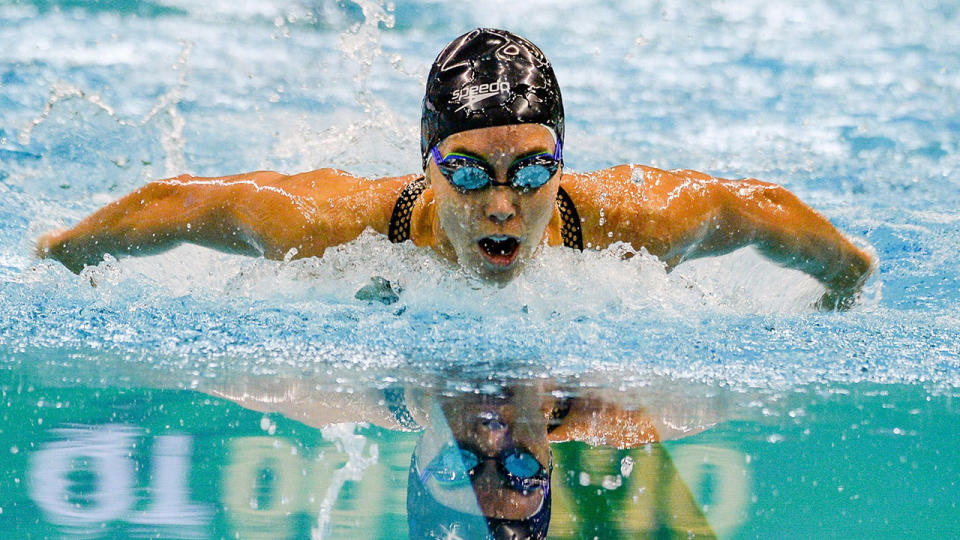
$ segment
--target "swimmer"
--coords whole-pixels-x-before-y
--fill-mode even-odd
[[[38,256],[54,258],[75,273],[102,260],[103,256],[148,255],[188,242],[223,251],[275,259],[322,256],[326,248],[352,241],[369,228],[398,243],[408,240],[474,272],[490,282],[502,284],[515,278],[544,245],[599,250],[621,241],[657,256],[669,268],[696,257],[724,254],[751,244],[774,263],[808,273],[827,289],[815,305],[820,309],[847,309],[853,305],[875,264],[870,254],[852,244],[830,222],[781,186],[753,179],[727,180],[688,170],[667,171],[641,165],[622,165],[585,174],[563,171],[564,115],[560,90],[549,61],[535,44],[505,30],[476,29],[454,40],[442,50],[429,71],[421,119],[422,174],[376,179],[360,178],[332,168],[291,175],[263,171],[216,178],[183,176],[152,182],[91,215],[70,229],[47,233],[38,240]]]

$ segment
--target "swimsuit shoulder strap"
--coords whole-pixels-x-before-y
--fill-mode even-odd
[[[548,423],[547,432],[550,433],[562,425],[569,413],[572,407],[572,398],[568,397],[559,398],[555,403],[548,419]]]
[[[581,221],[573,201],[564,189],[560,187],[557,194],[557,204],[562,221],[561,230],[562,241],[564,246],[584,251],[582,235]]]
[[[415,202],[419,196],[426,188],[426,180],[422,176],[406,185],[400,195],[395,205],[390,219],[388,236],[390,241],[394,243],[402,243],[410,238],[411,217]]]
[[[405,398],[405,393],[403,387],[390,387],[383,390],[385,402],[393,417],[401,431],[415,432],[423,429],[416,421],[406,405]]]

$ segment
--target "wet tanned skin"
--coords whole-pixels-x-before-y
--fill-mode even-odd
[[[615,399],[588,392],[572,397],[568,411],[554,430],[548,432],[548,419],[558,402],[554,394],[555,384],[542,382],[531,385],[518,384],[507,388],[502,395],[459,393],[452,395],[438,395],[408,387],[406,402],[416,423],[427,428],[419,444],[418,459],[421,465],[429,464],[450,441],[436,429],[437,424],[447,423],[454,441],[478,448],[484,455],[496,455],[506,449],[515,447],[528,449],[542,465],[548,467],[551,459],[549,444],[567,441],[582,441],[591,445],[618,448],[632,448],[660,440],[660,435],[650,415],[643,409],[627,409]],[[395,414],[384,405],[382,390],[370,390],[359,392],[318,392],[315,383],[306,379],[286,380],[248,376],[225,381],[210,381],[201,389],[205,393],[235,402],[245,408],[265,413],[279,413],[289,418],[319,429],[334,423],[349,422],[368,422],[390,429],[397,429]],[[485,515],[510,519],[523,519],[536,511],[544,495],[539,489],[526,494],[515,491],[501,478],[493,461],[483,463],[473,482],[461,488],[445,489],[432,480],[426,480],[435,497],[452,507],[465,512],[477,501]],[[433,418],[431,404],[435,398],[439,401],[443,418]]]
[[[557,399],[542,387],[528,388],[519,385],[511,388],[507,397],[494,397],[476,394],[440,397],[441,406],[454,439],[460,444],[476,447],[485,455],[496,455],[509,448],[526,448],[546,468],[551,462],[550,443],[578,440],[592,445],[618,448],[632,448],[661,440],[647,412],[641,409],[627,410],[618,405],[587,393],[572,400],[570,409],[557,428],[549,433],[547,421]],[[531,516],[538,509],[543,494],[538,490],[524,495],[511,489],[498,473],[494,462],[488,461],[482,465],[471,487],[484,514],[495,517],[517,519]],[[441,444],[433,444],[430,451],[425,451],[420,457],[426,463],[442,448]]]
[[[751,179],[734,181],[715,178],[693,171],[666,171],[639,165],[624,165],[589,173],[559,172],[548,184],[527,193],[500,185],[464,194],[453,188],[430,159],[425,173],[430,185],[417,201],[412,218],[410,239],[496,283],[515,278],[543,242],[561,246],[560,221],[554,202],[559,185],[569,193],[580,215],[586,248],[600,250],[619,240],[659,257],[669,268],[691,258],[722,254],[751,244],[776,263],[808,273],[828,288],[818,307],[828,309],[849,307],[874,266],[872,257],[852,244],[828,221],[781,186]],[[321,256],[326,248],[351,241],[367,228],[387,235],[390,216],[400,192],[416,175],[367,180],[331,168],[294,175],[260,172],[217,178],[179,177],[153,182],[105,207],[69,229],[46,234],[38,240],[37,255],[56,259],[75,272],[100,262],[106,252],[115,256],[152,254],[189,242],[228,252],[282,259],[295,248],[295,257]],[[534,123],[478,129],[451,135],[439,145],[442,155],[456,150],[478,157],[495,168],[498,183],[506,183],[505,172],[515,159],[540,151],[552,152],[554,143],[550,130]],[[477,240],[488,235],[506,235],[520,240],[517,254],[506,264],[496,264],[483,254]]]

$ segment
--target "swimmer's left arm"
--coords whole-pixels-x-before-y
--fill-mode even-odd
[[[817,303],[818,309],[847,309],[853,305],[864,283],[874,269],[875,261],[866,251],[855,246],[826,219],[782,186],[752,179],[726,180],[693,171],[663,171],[653,168],[633,166],[602,171],[593,181],[606,191],[607,226],[592,233],[596,243],[601,244],[619,240],[627,241],[637,248],[644,247],[673,267],[687,259],[728,253],[742,247],[753,245],[775,263],[807,273],[822,283],[828,290]],[[590,237],[589,208],[586,208],[585,238]]]
[[[710,189],[720,210],[694,251],[694,256],[724,253],[746,245],[754,245],[767,257],[781,265],[803,271],[820,281],[828,290],[816,304],[819,309],[847,309],[853,305],[864,283],[873,270],[874,261],[866,251],[855,246],[823,216],[804,203],[792,193],[781,186],[752,179],[736,181],[713,180]]]
[[[562,422],[548,433],[548,442],[555,443],[574,441],[584,442],[593,446],[600,446],[624,449],[634,448],[661,440],[657,430],[647,413],[642,410],[628,410],[601,399],[588,397],[586,398],[573,398],[570,410]]]

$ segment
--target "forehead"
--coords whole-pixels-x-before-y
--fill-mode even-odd
[[[445,409],[447,414],[446,418],[452,437],[460,444],[466,443],[478,447],[483,451],[495,454],[510,446],[523,447],[530,451],[540,463],[546,465],[550,458],[549,446],[546,436],[546,420],[537,402],[532,402],[526,394],[512,399],[491,401],[463,399],[460,403],[447,403]],[[481,428],[482,419],[494,413],[505,425],[501,435],[491,438],[487,431]]]
[[[556,143],[556,137],[552,129],[541,124],[517,124],[511,125],[489,127],[459,132],[449,136],[440,143],[440,150],[446,152],[461,150],[467,150],[481,155],[522,153],[537,150],[553,151]]]

